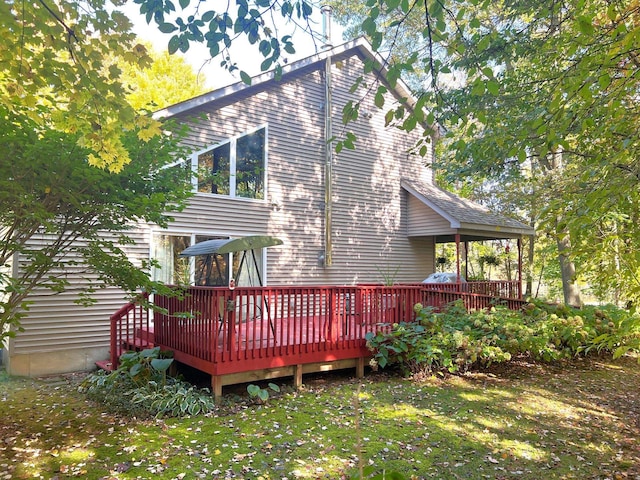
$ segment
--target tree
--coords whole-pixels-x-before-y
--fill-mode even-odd
[[[478,185],[507,171],[515,181],[528,182],[538,202],[530,217],[535,218],[537,228],[571,249],[562,252],[563,261],[576,262],[577,274],[564,280],[572,284],[578,275],[597,287],[602,295],[615,290],[628,298],[640,297],[637,217],[640,140],[637,135],[640,60],[637,39],[640,33],[640,4],[636,1],[588,1],[584,2],[528,1],[432,1],[412,3],[405,0],[366,1],[364,9],[361,1],[353,0],[335,5],[343,19],[354,12],[359,16],[355,28],[369,36],[375,47],[388,54],[392,76],[411,75],[429,112],[417,114],[446,127],[450,162],[446,162],[450,177],[472,179]],[[562,150],[563,170],[554,169],[554,157]],[[405,121],[403,127],[412,128],[417,122]],[[527,168],[515,169],[507,166],[515,163]]]
[[[143,67],[118,59],[117,63],[122,72],[119,78],[127,92],[126,99],[131,106],[138,111],[144,110],[155,111],[205,93],[206,89],[203,82],[198,81],[198,77],[190,65],[186,63],[184,59],[178,56],[171,56],[166,52],[158,53],[149,45],[145,45],[151,58],[151,64]]]
[[[147,115],[137,113],[126,100],[125,92],[119,79],[120,71],[117,65],[107,60],[116,56],[131,64],[147,65],[150,60],[145,47],[137,42],[131,30],[131,22],[122,14],[105,6],[104,0],[92,0],[54,3],[47,0],[38,0],[34,2],[1,2],[0,10],[0,105],[16,118],[27,117],[38,125],[75,135],[79,146],[87,150],[90,164],[117,172],[130,160],[120,135],[123,130],[136,130],[139,140],[146,141],[160,133],[160,124]]]
[[[137,222],[152,222],[162,227],[167,225],[171,213],[183,208],[192,188],[188,172],[183,167],[171,167],[185,152],[179,145],[181,132],[177,130],[172,134],[158,135],[146,142],[138,141],[139,131],[131,130],[122,134],[121,141],[131,161],[117,175],[90,165],[87,160],[90,150],[78,146],[78,134],[65,133],[37,123],[28,116],[0,108],[0,149],[3,153],[3,160],[0,164],[0,292],[0,344],[4,336],[14,334],[29,305],[29,294],[37,287],[59,292],[68,286],[68,268],[87,277],[84,299],[88,301],[91,293],[100,286],[114,285],[130,292],[163,288],[148,278],[148,265],[134,265],[127,257],[122,247],[132,242],[126,231]],[[20,264],[13,272],[6,268],[12,261]]]
[[[236,0],[234,10],[230,3],[221,3],[213,9],[208,9],[209,5],[199,1],[180,0],[178,11],[172,1],[142,0],[134,0],[148,24],[154,23],[160,31],[168,35],[168,52],[172,54],[178,51],[187,52],[193,42],[206,44],[212,59],[221,57],[220,66],[232,72],[238,72],[243,82],[250,84],[252,78],[245,72],[240,70],[232,57],[229,49],[234,41],[241,37],[257,48],[264,58],[261,64],[261,71],[273,69],[277,79],[282,73],[282,67],[287,61],[286,55],[295,53],[292,36],[293,31],[306,35],[315,43],[311,19],[313,8],[312,3],[305,0]],[[283,20],[289,27],[286,34],[281,35]]]

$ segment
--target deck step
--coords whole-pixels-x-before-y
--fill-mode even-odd
[[[140,351],[142,350],[154,348],[155,344],[145,338],[133,337],[135,338],[129,338],[123,339],[123,351],[130,350]]]
[[[110,360],[102,360],[104,361],[99,361],[95,362],[95,363],[98,368],[103,370],[107,372],[111,372],[114,370],[113,365]]]
[[[155,338],[154,331],[153,327],[143,327],[143,328],[136,330],[135,336],[152,344],[155,343]]]

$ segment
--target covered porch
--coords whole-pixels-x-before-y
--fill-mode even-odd
[[[432,237],[435,245],[450,243],[455,244],[455,272],[459,281],[468,276],[469,270],[469,243],[474,242],[481,242],[493,240],[514,240],[517,248],[516,255],[517,266],[514,279],[504,280],[505,288],[516,289],[508,292],[487,290],[488,286],[481,286],[484,282],[473,282],[468,286],[473,292],[522,297],[522,265],[523,261],[522,242],[523,237],[531,237],[536,234],[532,227],[514,219],[493,213],[485,207],[469,200],[455,195],[432,185],[420,182],[403,180],[400,184],[407,193],[408,215],[408,237]]]

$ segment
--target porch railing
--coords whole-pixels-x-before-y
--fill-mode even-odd
[[[213,374],[225,374],[262,368],[309,363],[330,359],[358,358],[366,353],[364,339],[367,332],[378,330],[385,323],[391,323],[413,318],[413,305],[420,300],[421,288],[417,286],[387,287],[352,287],[324,286],[284,287],[237,288],[233,290],[225,288],[190,287],[181,299],[156,295],[153,302],[167,312],[154,315],[154,336],[157,344],[170,349],[192,366]]]
[[[521,283],[517,281],[470,281],[461,283],[435,283],[423,284],[425,289],[436,291],[446,291],[484,295],[495,298],[514,299],[520,299],[522,295]]]

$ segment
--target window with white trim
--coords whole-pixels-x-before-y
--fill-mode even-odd
[[[151,253],[154,265],[152,271],[152,279],[170,285],[223,286],[227,286],[232,274],[237,274],[239,266],[244,252],[229,254],[203,255],[187,258],[178,257],[182,251],[193,244],[209,240],[230,238],[222,236],[212,236],[164,233],[153,234]],[[243,264],[240,277],[235,279],[237,286],[258,286],[260,281],[264,279],[264,254],[263,249],[255,250],[256,262],[254,263],[252,253],[248,252]]]
[[[189,285],[191,278],[190,266],[188,259],[179,257],[179,254],[191,244],[191,235],[154,234],[152,242],[151,255],[153,262],[151,279],[155,281],[159,281],[171,285]]]
[[[237,137],[196,154],[193,159],[194,166],[197,170],[197,192],[208,193],[254,199],[265,199],[267,148],[267,130],[265,126],[248,133]]]

